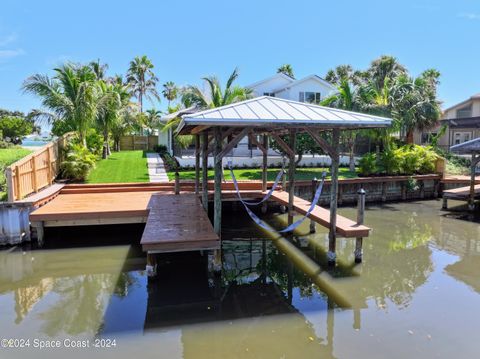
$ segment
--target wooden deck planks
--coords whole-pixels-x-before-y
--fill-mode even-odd
[[[463,199],[467,200],[469,198],[470,194],[470,186],[466,186],[464,187],[456,188],[443,191],[443,195],[445,198],[452,199]],[[479,185],[475,185],[475,198],[480,198],[480,183]]]
[[[370,230],[370,228],[363,225],[357,225],[357,223],[347,218],[337,215],[336,230],[339,235],[349,238],[364,237],[368,237]],[[329,227],[330,219],[330,214],[329,210],[319,206],[316,206],[314,210],[310,214],[309,218],[313,219],[314,221],[327,228]],[[303,215],[305,215],[310,207],[311,203],[301,198],[294,196],[294,207],[295,211]],[[288,205],[288,193],[284,191],[274,191],[271,197],[274,200],[284,205]]]
[[[220,240],[213,230],[212,225],[198,197],[194,194],[171,195],[159,194],[153,194],[148,205],[150,211],[141,241],[142,247],[144,251],[155,252],[167,252],[210,249],[220,249]]]

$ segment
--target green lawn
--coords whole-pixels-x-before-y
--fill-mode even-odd
[[[5,167],[31,153],[32,151],[27,149],[21,148],[11,148],[7,149],[0,149],[0,201],[6,200],[6,189],[4,183],[5,183],[4,170],[3,172],[4,167]]]
[[[110,183],[133,182],[149,182],[149,178],[147,166],[147,160],[144,151],[139,150],[135,151],[129,151],[113,152],[109,158],[105,160],[101,160],[96,163],[96,167],[92,170],[87,179],[86,183]]]
[[[323,171],[327,171],[327,178],[329,178],[329,168],[297,168],[295,178],[298,180],[311,180],[315,177],[320,178]],[[234,169],[234,174],[238,180],[261,180],[261,169]],[[347,168],[341,167],[339,170],[339,179],[352,178],[356,178],[357,176],[356,172],[352,172]],[[180,179],[189,179],[194,180],[195,176],[195,171],[191,170],[179,170]],[[278,173],[279,169],[268,169],[268,180],[273,181]],[[225,179],[229,180],[231,178],[229,170],[224,170]],[[167,172],[168,176],[170,180],[174,180],[174,172]],[[208,178],[213,180],[213,170],[208,170]]]

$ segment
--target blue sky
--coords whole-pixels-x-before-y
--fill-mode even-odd
[[[20,88],[24,79],[35,73],[50,73],[53,67],[65,61],[86,62],[97,58],[110,65],[110,73],[124,73],[132,57],[145,54],[151,58],[161,83],[171,80],[178,84],[199,83],[202,76],[215,74],[224,80],[237,65],[240,71],[239,84],[246,85],[273,74],[278,66],[284,63],[291,63],[298,78],[313,73],[323,76],[327,70],[339,64],[348,63],[357,68],[366,68],[371,60],[382,54],[394,55],[416,75],[426,68],[437,68],[442,74],[439,93],[445,107],[460,101],[480,91],[480,2],[472,0],[360,1],[282,1],[243,0],[239,1],[117,1],[85,0],[72,2],[55,0],[33,1],[1,0],[0,23],[0,108],[26,111],[39,106],[38,100],[31,96],[22,94]],[[163,101],[157,108],[163,109],[167,101]]]

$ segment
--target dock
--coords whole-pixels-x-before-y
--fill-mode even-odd
[[[443,202],[442,209],[448,209],[448,199],[458,200],[465,201],[469,201],[471,194],[470,192],[471,188],[469,185],[464,187],[456,188],[443,191]],[[474,185],[474,200],[480,199],[480,184]]]
[[[368,237],[371,228],[361,224],[358,224],[354,221],[342,216],[338,215],[336,217],[336,231],[341,237],[349,238]],[[330,214],[329,210],[317,205],[316,205],[313,211],[310,213],[309,218],[315,222],[327,228],[330,226]],[[295,211],[300,214],[305,215],[310,207],[312,203],[297,196],[294,196],[293,206]],[[274,201],[286,206],[288,205],[289,195],[286,191],[274,191],[271,197]]]

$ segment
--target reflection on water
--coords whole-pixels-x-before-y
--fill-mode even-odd
[[[195,253],[163,255],[159,259],[158,278],[148,280],[144,271],[145,261],[135,236],[122,245],[31,250],[14,249],[0,252],[0,333],[10,338],[116,338],[118,347],[95,352],[97,357],[128,358],[143,351],[159,357],[212,358],[311,358],[398,358],[415,357],[468,358],[477,356],[480,349],[477,336],[480,329],[480,322],[475,320],[480,302],[480,225],[477,221],[449,217],[438,211],[439,203],[434,201],[368,207],[365,223],[375,230],[364,242],[364,264],[353,265],[354,240],[338,239],[338,265],[334,270],[326,267],[325,249],[328,242],[325,229],[318,227],[316,234],[309,234],[309,223],[304,223],[290,240],[254,228],[242,212],[225,213],[223,227],[223,271],[220,277],[211,275],[207,269],[208,254]],[[39,352],[31,349],[9,350],[9,357],[84,357],[86,351],[61,349]],[[284,226],[285,215],[271,214],[267,220],[274,226]],[[355,218],[355,208],[341,208],[340,213]]]

